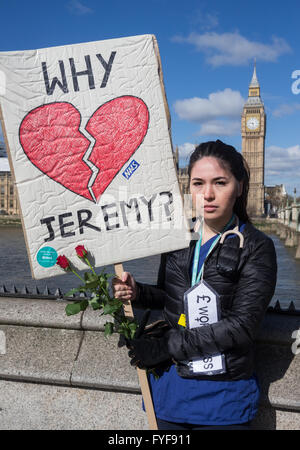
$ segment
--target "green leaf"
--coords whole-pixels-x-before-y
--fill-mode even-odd
[[[121,323],[118,328],[118,331],[119,333],[124,335],[126,339],[131,339],[133,336],[135,332],[135,331],[132,333],[129,327],[129,324],[128,319],[124,318],[124,319]]]
[[[104,306],[102,314],[104,315],[109,314],[111,315],[118,311],[120,308],[121,307],[117,304],[108,303]]]
[[[99,274],[97,278],[98,278],[99,288],[105,290],[108,294],[109,285],[108,278],[107,274],[101,274],[103,273]]]
[[[93,289],[98,287],[99,283],[98,276],[93,274],[89,274],[89,276],[86,280],[86,287],[89,289]]]
[[[85,310],[87,308],[88,304],[88,300],[84,300],[82,301],[73,303],[66,306],[65,311],[68,316],[73,315]]]
[[[66,297],[73,295],[75,293],[80,291],[80,288],[74,288],[72,289],[65,294]]]
[[[105,325],[104,336],[106,337],[112,334],[113,334],[114,328],[114,324],[111,322],[106,322]]]
[[[133,339],[135,335],[136,331],[138,327],[138,325],[134,320],[132,323],[131,321],[128,325],[129,330],[130,334],[130,338]]]
[[[85,272],[84,274],[84,278],[86,281],[90,280],[90,279],[93,275],[93,274],[89,272]]]
[[[85,286],[79,286],[78,288],[74,288],[69,291],[65,294],[65,298],[66,297],[70,296],[77,292],[86,292],[86,290],[87,290]]]
[[[92,310],[97,310],[101,308],[101,306],[99,302],[99,296],[96,296],[92,297],[89,301],[89,305],[94,309]]]

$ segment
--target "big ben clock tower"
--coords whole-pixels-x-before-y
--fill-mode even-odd
[[[247,209],[250,216],[262,216],[264,213],[264,160],[265,144],[266,122],[266,117],[263,103],[260,96],[260,86],[257,79],[256,70],[256,65],[255,63],[252,79],[249,88],[248,98],[244,106],[241,121],[242,143],[242,153],[248,164],[250,169],[250,182],[248,200],[248,205]]]

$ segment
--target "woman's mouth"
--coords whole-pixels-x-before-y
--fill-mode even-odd
[[[218,207],[215,205],[206,205],[205,207],[204,205],[204,210],[208,212],[212,212],[216,210]]]

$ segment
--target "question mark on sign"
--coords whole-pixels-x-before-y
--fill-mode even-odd
[[[168,221],[170,221],[172,220],[171,216],[171,212],[169,208],[169,207],[173,202],[173,196],[171,192],[167,191],[165,192],[161,192],[159,196],[166,195],[168,196],[168,200],[164,205],[166,216]]]

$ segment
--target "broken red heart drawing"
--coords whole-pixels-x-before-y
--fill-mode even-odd
[[[85,127],[81,128],[82,118],[80,113],[73,104],[65,102],[56,102],[42,105],[30,111],[22,120],[19,130],[19,137],[22,148],[32,164],[49,177],[69,190],[96,203],[103,193],[124,165],[141,145],[147,133],[149,122],[149,112],[147,106],[140,98],[132,96],[122,96],[109,101],[100,106],[89,119]]]

